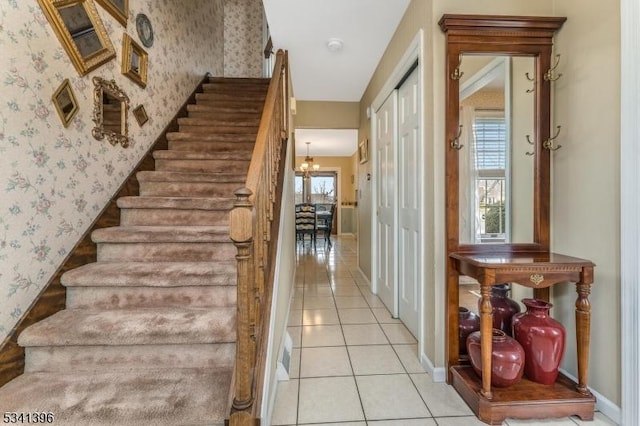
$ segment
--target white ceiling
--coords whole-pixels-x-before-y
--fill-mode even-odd
[[[359,102],[368,83],[407,7],[410,0],[263,0],[274,48],[288,50],[295,99],[310,101],[334,101]],[[307,154],[305,142],[310,141],[310,156],[352,156],[357,148],[357,130],[296,129],[296,154],[300,156]],[[327,42],[334,37],[343,41],[343,50],[332,53],[327,47]]]
[[[359,102],[372,75],[409,3],[409,0],[263,0],[274,48],[288,50],[294,94],[297,100],[314,100]],[[328,50],[327,43],[330,38],[340,38],[344,43],[343,49],[337,53]]]

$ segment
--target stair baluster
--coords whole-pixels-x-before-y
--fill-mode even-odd
[[[280,204],[279,196],[282,192],[284,162],[288,132],[288,68],[287,53],[280,50],[277,54],[273,75],[270,83],[251,161],[245,187],[236,191],[237,200],[230,214],[230,236],[236,247],[238,268],[237,277],[238,298],[236,362],[232,402],[229,415],[229,425],[234,426],[254,425],[259,421],[262,399],[269,320],[272,299],[275,253],[277,246]]]

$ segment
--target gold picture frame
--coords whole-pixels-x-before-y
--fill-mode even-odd
[[[142,127],[149,119],[149,118],[143,105],[142,104],[137,106],[137,107],[132,110],[133,114],[140,127]]]
[[[128,77],[144,89],[147,83],[147,76],[148,56],[147,52],[128,35],[127,33],[123,34],[122,63],[122,73]]]
[[[118,144],[125,148],[129,146],[128,125],[129,98],[116,83],[115,80],[107,80],[95,75],[92,79],[94,86],[94,106],[92,120],[95,124],[92,133],[95,139],[100,140],[106,139],[110,144],[114,146]]]
[[[127,27],[129,4],[129,0],[95,0],[108,12],[122,25],[126,28]]]
[[[83,76],[105,63],[114,58],[116,54],[113,46],[108,36],[103,23],[92,0],[37,0],[40,6],[58,38],[80,76]]]
[[[67,128],[79,109],[77,101],[69,81],[69,79],[65,79],[57,89],[52,96],[52,100],[59,116],[65,128]]]
[[[359,163],[362,164],[366,163],[368,160],[368,153],[369,149],[368,147],[369,143],[367,138],[365,138],[359,143],[358,148],[358,153]]]

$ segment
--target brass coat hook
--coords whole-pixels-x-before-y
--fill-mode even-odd
[[[548,150],[555,151],[561,148],[563,146],[554,144],[554,140],[558,138],[559,135],[561,130],[561,126],[557,126],[557,128],[556,132],[554,136],[548,139],[543,142],[543,147]]]
[[[458,133],[454,139],[450,141],[450,145],[452,149],[460,150],[465,146],[461,144],[460,144],[459,140],[461,136],[463,127],[463,125],[459,125]]]
[[[555,56],[555,60],[554,64],[544,75],[544,80],[547,81],[557,81],[561,76],[562,78],[562,74],[560,73],[556,75],[554,73],[558,66],[560,61],[560,54],[556,54]]]
[[[526,75],[524,76],[528,79],[526,80],[533,82],[533,86],[531,89],[527,89],[526,92],[527,93],[531,93],[535,91],[536,84],[535,82],[535,78],[532,78],[529,74],[529,72],[528,72],[524,74]]]
[[[532,142],[530,135],[527,134],[526,137],[527,142],[531,145],[533,145],[535,144],[533,140]],[[535,151],[529,152],[528,151],[524,153],[528,156],[532,156],[535,155]]]
[[[461,64],[462,60],[462,53],[460,53],[459,56],[458,65],[454,70],[451,75],[451,79],[456,80],[460,80],[460,79],[464,74],[464,72],[461,72],[460,69]]]

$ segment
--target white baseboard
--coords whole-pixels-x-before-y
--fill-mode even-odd
[[[598,392],[593,389],[590,386],[589,389],[593,394],[596,398],[596,410],[599,411],[606,416],[615,423],[619,425],[621,422],[621,408]],[[563,369],[559,369],[563,374],[572,380],[577,383],[577,378]]]
[[[421,353],[421,358],[420,360],[423,367],[431,377],[434,382],[446,382],[446,367],[435,367],[429,358],[423,353]]]

